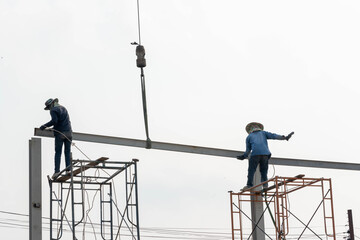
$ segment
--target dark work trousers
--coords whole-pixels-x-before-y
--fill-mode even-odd
[[[253,184],[254,175],[256,171],[257,166],[260,165],[261,182],[264,182],[268,180],[267,176],[268,168],[268,162],[270,158],[270,155],[254,155],[256,156],[251,156],[249,160],[248,173],[248,177],[247,186],[251,187]]]
[[[60,172],[60,165],[62,150],[63,144],[64,146],[64,151],[66,167],[70,166],[71,162],[71,146],[72,136],[72,132],[63,132],[64,135],[60,134],[56,134],[55,137],[55,173]]]

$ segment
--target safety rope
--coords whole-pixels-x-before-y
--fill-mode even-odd
[[[85,211],[86,215],[86,218],[84,222],[83,229],[83,237],[84,235],[84,229],[87,223],[87,219],[89,219],[89,221],[93,230],[93,232],[96,239],[95,230],[93,224],[89,215],[89,214],[93,207],[95,198],[99,190],[100,189],[97,189],[92,200],[92,204],[90,208],[89,201],[89,196],[87,191],[85,190],[84,190],[87,196],[87,199],[89,208]],[[47,129],[60,134],[70,142],[72,146],[76,147],[77,150],[82,154],[90,161],[93,161],[67,136],[62,132],[52,128],[45,128]],[[114,190],[114,196],[116,203],[117,201],[116,187],[115,183],[114,179],[111,180],[114,187],[113,192]],[[99,169],[96,169],[94,174],[94,178],[96,174],[100,175]],[[103,172],[109,176],[111,176],[108,172],[103,169],[101,169]],[[117,214],[118,226],[119,224],[119,213],[117,213]],[[83,181],[83,173],[81,176],[81,184]],[[68,194],[65,205],[67,205],[67,203],[69,195]]]
[[[78,147],[77,147],[75,143],[70,139],[62,132],[52,128],[45,128],[48,130],[59,133],[60,134],[66,138],[71,144],[73,146],[77,148],[79,152],[81,152],[88,160],[93,161]]]

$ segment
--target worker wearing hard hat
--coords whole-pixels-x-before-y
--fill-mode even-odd
[[[59,176],[60,168],[60,163],[63,144],[64,146],[64,151],[66,167],[68,173],[71,162],[71,151],[72,133],[72,129],[69,115],[67,109],[59,104],[57,98],[54,99],[50,98],[45,102],[45,106],[44,110],[50,110],[51,120],[39,128],[43,131],[45,128],[53,126],[52,131],[53,129],[55,140],[55,158],[54,156],[55,164],[55,171],[52,177],[54,179]]]
[[[293,132],[288,135],[289,136],[280,135],[264,131],[264,126],[260,123],[252,122],[246,125],[246,130],[248,134],[249,134],[246,139],[246,150],[244,154],[236,157],[238,158],[236,159],[243,160],[248,157],[251,152],[249,160],[247,185],[241,190],[243,191],[252,187],[253,185],[253,180],[256,169],[259,164],[260,166],[261,182],[265,182],[269,179],[267,178],[268,166],[268,162],[271,156],[271,153],[269,149],[267,139],[288,140],[292,137]],[[269,187],[266,182],[263,186],[265,188]]]

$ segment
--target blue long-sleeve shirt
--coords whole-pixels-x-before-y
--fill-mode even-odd
[[[59,105],[52,107],[50,111],[51,119],[48,123],[44,124],[47,127],[54,126],[53,128],[58,131],[63,132],[68,132],[72,131],[70,119],[68,112],[66,108],[60,105]],[[54,134],[56,135],[59,134],[55,132]]]
[[[267,139],[271,139],[284,140],[285,138],[284,136],[264,131],[256,131],[249,134],[246,139],[246,150],[244,154],[245,158],[251,153],[252,156],[261,155],[271,155],[271,153],[269,149]]]

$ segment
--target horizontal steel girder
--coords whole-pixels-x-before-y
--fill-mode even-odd
[[[241,151],[221,149],[187,145],[151,141],[151,149],[172,151],[179,152],[197,154],[216,156],[233,158],[244,153]],[[344,170],[351,170],[360,171],[360,164],[354,163],[336,162],[330,161],[308,160],[298,159],[282,158],[272,157],[269,163],[276,165],[317,168],[335,169]],[[147,145],[145,140],[132,139],[109,136],[98,135],[82,133],[73,132],[73,140],[106,144],[119,145],[133,147],[146,148]],[[34,136],[49,137],[53,137],[53,132],[49,130],[42,130],[35,128]]]

